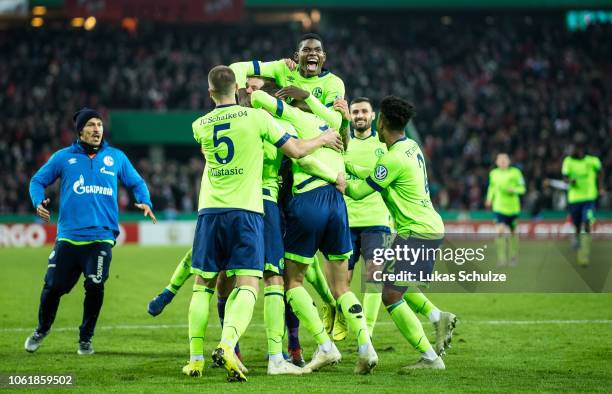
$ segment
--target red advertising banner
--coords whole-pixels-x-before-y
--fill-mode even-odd
[[[66,0],[65,6],[67,14],[72,17],[83,17],[94,16],[101,19],[114,20],[120,20],[126,17],[130,17],[165,22],[230,22],[237,21],[242,17],[243,0],[113,0]]]
[[[45,245],[54,244],[57,232],[57,224],[40,224],[36,223],[26,224],[20,223],[18,224],[0,224],[0,247],[40,247]],[[137,222],[132,223],[126,223],[120,224],[120,229],[121,233],[117,239],[117,244],[126,244],[139,243],[139,226]]]

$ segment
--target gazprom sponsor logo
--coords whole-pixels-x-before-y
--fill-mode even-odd
[[[73,185],[73,190],[76,194],[80,195],[85,194],[98,194],[110,196],[113,196],[113,188],[97,185],[85,185],[84,178],[81,174],[79,178]]]

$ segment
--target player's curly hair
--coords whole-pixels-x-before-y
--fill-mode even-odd
[[[399,97],[393,96],[387,96],[382,100],[380,111],[387,123],[390,129],[395,130],[403,130],[411,119],[416,115],[415,107],[409,102]]]
[[[317,40],[321,43],[321,46],[323,50],[324,48],[322,37],[315,33],[307,33],[303,35],[302,35],[298,41],[297,45],[297,49],[299,50],[301,45],[304,41],[312,39]]]

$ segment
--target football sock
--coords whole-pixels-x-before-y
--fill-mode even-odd
[[[509,249],[508,253],[510,261],[511,260],[515,260],[518,258],[519,242],[519,237],[518,233],[511,233],[509,237]]]
[[[416,287],[410,285],[404,294],[403,298],[406,302],[412,311],[416,314],[420,314],[430,319],[430,321],[435,322],[439,320],[439,309]]]
[[[171,292],[176,294],[178,290],[182,287],[185,282],[191,275],[192,253],[192,249],[189,250],[182,259],[177,266],[171,278],[170,283],[166,288]]]
[[[318,345],[320,345],[330,340],[311,297],[304,287],[300,286],[286,291],[287,302],[289,303],[300,321],[314,338]]]
[[[299,337],[299,320],[293,311],[291,307],[285,298],[284,300],[285,304],[285,319],[287,327],[288,335],[288,349],[297,349],[301,348]]]
[[[233,347],[234,347],[248,326],[251,320],[257,296],[257,293],[254,287],[244,285],[234,288],[227,300],[223,330],[222,331],[221,341]]]
[[[498,234],[495,240],[497,255],[497,259],[498,263],[505,264],[507,260],[507,239],[508,237],[504,234]]]
[[[363,311],[365,318],[369,335],[373,336],[374,327],[377,320],[379,311],[382,301],[380,293],[364,293],[363,300]]]
[[[190,354],[192,360],[203,359],[204,337],[208,322],[209,317],[210,301],[214,293],[214,289],[209,288],[203,285],[194,284],[193,288],[193,292],[189,308],[188,316],[189,326]]]
[[[227,298],[219,297],[218,295],[217,300],[217,310],[221,327],[223,328],[224,323],[225,309]],[[238,354],[240,353],[240,348],[239,343],[236,343],[235,348],[235,353]]]
[[[325,302],[333,307],[337,306],[329,287],[325,276],[322,269],[321,264],[317,256],[315,254],[313,263],[311,263],[306,272],[305,276],[306,280],[310,283],[321,298]]]
[[[583,264],[588,263],[590,255],[591,248],[592,238],[590,233],[581,233],[579,237],[579,242],[578,257],[579,263]]]
[[[284,286],[280,285],[271,285],[264,288],[264,320],[266,331],[268,346],[268,354],[273,355],[282,354],[282,350],[284,329],[284,320],[283,318],[285,314],[284,295]]]
[[[432,347],[425,334],[422,325],[414,313],[403,299],[386,307],[390,315],[396,326],[407,341],[417,350],[422,353],[428,352]]]
[[[350,331],[357,334],[358,345],[370,344],[371,342],[370,336],[368,330],[366,321],[363,314],[363,310],[362,306],[353,292],[348,291],[339,297],[337,301],[345,318]]]

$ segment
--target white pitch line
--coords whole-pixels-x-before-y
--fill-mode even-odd
[[[587,325],[594,324],[612,324],[612,320],[598,319],[600,320],[475,320],[471,321],[467,320],[459,320],[461,325],[530,325],[563,324]],[[148,329],[152,330],[165,329],[187,328],[188,324],[151,324],[149,325],[128,325],[100,326],[96,328],[99,330],[135,330]],[[19,326],[14,328],[0,328],[0,333],[5,332],[28,332],[33,331],[33,327],[25,328]],[[75,331],[79,328],[75,327],[63,327],[53,328],[52,331]],[[249,327],[258,328],[266,327],[259,323],[249,324]],[[378,322],[377,325],[392,325],[395,323],[389,322]]]

